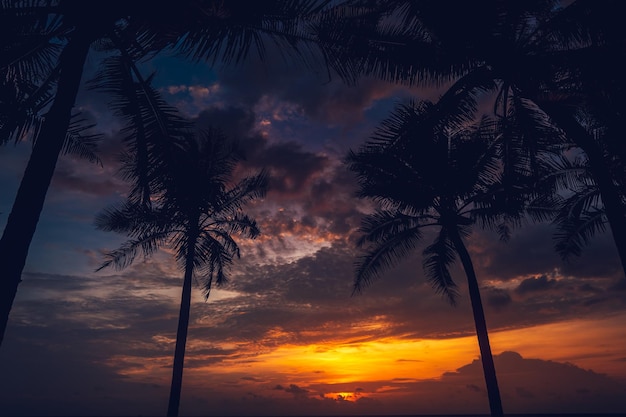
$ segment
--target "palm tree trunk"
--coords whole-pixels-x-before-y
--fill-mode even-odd
[[[192,279],[194,267],[195,250],[196,238],[197,234],[195,231],[188,234],[187,251],[184,280],[183,284],[176,341],[174,357],[172,378],[167,417],[178,417],[182,383],[185,351],[190,314]]]
[[[457,230],[450,234],[451,239],[460,258],[467,277],[474,320],[479,346],[491,413],[492,416],[503,416],[503,411],[496,373],[489,341],[488,332],[481,300],[478,283],[471,258]]]
[[[12,306],[17,290],[30,246],[61,149],[64,143],[73,107],[81,80],[84,65],[91,41],[89,37],[78,34],[69,41],[60,57],[60,75],[56,95],[39,133],[20,185],[0,243],[0,346],[3,340]]]

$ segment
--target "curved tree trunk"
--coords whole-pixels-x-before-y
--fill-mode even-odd
[[[71,115],[81,80],[84,65],[91,41],[90,37],[77,34],[69,41],[60,57],[60,74],[56,95],[40,131],[26,168],[0,242],[0,345],[3,340],[10,312],[17,290],[30,246],[61,149],[64,143]]]
[[[455,231],[451,233],[451,239],[460,258],[467,277],[474,321],[477,335],[488,396],[491,414],[493,416],[503,416],[503,411],[496,373],[489,341],[488,333],[477,280],[476,276],[470,256],[458,232]]]
[[[167,415],[169,417],[178,417],[182,383],[185,351],[190,314],[191,293],[192,287],[192,280],[194,265],[196,237],[198,235],[194,232],[188,234],[187,243],[187,253],[185,267],[185,271],[178,324],[173,366],[172,380]]]

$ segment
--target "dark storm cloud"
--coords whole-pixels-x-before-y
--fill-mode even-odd
[[[0,391],[1,415],[91,415],[158,414],[165,406],[167,386],[152,383],[147,378],[144,383],[132,382],[117,372],[122,368],[109,361],[117,355],[135,355],[139,357],[154,355],[171,354],[170,350],[162,351],[156,343],[147,348],[145,341],[164,328],[175,329],[175,306],[155,300],[144,300],[134,297],[121,280],[96,281],[77,277],[40,274],[26,274],[13,309],[2,351]],[[108,293],[96,296],[99,284],[103,286],[100,290]],[[107,283],[113,287],[106,289]]]
[[[72,191],[93,196],[108,196],[114,194],[118,194],[127,189],[127,185],[123,184],[121,180],[111,177],[98,175],[94,175],[93,171],[100,169],[97,167],[89,167],[82,164],[78,165],[64,163],[60,163],[55,172],[51,187],[67,191]]]
[[[487,305],[494,308],[494,310],[499,311],[504,308],[510,305],[513,301],[508,291],[498,288],[483,287],[482,291],[486,296],[486,301]]]
[[[286,265],[243,265],[226,289],[238,295],[193,304],[189,341],[187,369],[208,366],[227,360],[249,361],[252,366],[256,357],[240,349],[219,347],[220,343],[251,343],[269,348],[287,343],[304,344],[335,339],[365,341],[387,336],[416,337],[447,337],[474,334],[468,299],[463,293],[458,308],[449,307],[422,278],[420,257],[404,262],[358,295],[351,297],[354,251],[351,246],[337,244]],[[92,384],[100,386],[94,396],[84,396],[101,410],[118,410],[112,405],[117,399],[120,409],[127,403],[128,393],[137,393],[137,404],[151,394],[166,399],[164,386],[152,387],[148,376],[143,385],[123,380],[119,373],[132,369],[144,373],[152,361],[167,376],[174,339],[180,280],[154,262],[131,268],[127,274],[85,278],[37,274],[26,276],[13,313],[9,337],[12,349],[32,353],[10,364],[11,372],[30,367],[29,356],[36,356],[51,363],[41,367],[38,376],[50,397],[58,394],[56,388],[80,393]],[[571,370],[572,366],[555,367],[542,361],[532,363],[513,355],[505,356],[496,363],[508,404],[516,404],[514,398],[535,401],[526,409],[542,411],[549,396],[562,395],[564,409],[573,393],[584,396],[592,405],[603,399],[605,405],[594,410],[615,410],[615,386],[593,373]],[[452,400],[473,405],[479,413],[484,411],[484,396],[474,397],[467,385],[482,386],[482,371],[476,363],[444,376],[440,383],[399,381],[390,382],[396,389],[430,393],[423,400],[442,397],[435,411]],[[282,391],[292,399],[269,398],[258,392],[230,410],[246,411],[266,400],[269,408],[289,405],[299,410],[291,401],[312,406],[311,410],[334,410],[336,399],[315,397],[319,390],[285,381]],[[528,325],[542,320],[541,305],[552,306],[555,300],[517,299],[503,310],[504,319],[494,327]],[[12,410],[27,400],[29,379],[18,379],[4,391]],[[230,403],[227,398],[190,390],[189,407],[221,406]],[[557,378],[540,390],[534,378],[545,373],[570,381],[557,390]],[[373,399],[345,405],[358,414],[363,409],[371,410]],[[156,414],[160,411],[138,405],[123,410],[144,414]],[[377,318],[384,317],[385,326],[375,331],[360,324],[376,323]],[[68,368],[67,379],[58,380],[61,370],[52,369],[62,363]],[[532,368],[535,373],[526,377],[506,377]],[[412,398],[405,411],[421,403],[418,396]],[[377,392],[377,387],[358,383],[366,392]],[[51,410],[60,410],[66,405],[53,402]],[[24,414],[39,414],[41,410],[26,408]],[[531,392],[534,398],[520,396],[519,392]],[[438,320],[419,320],[415,317],[434,317]],[[341,392],[353,390],[353,386],[335,390]],[[19,390],[24,392],[11,399],[12,393]],[[566,317],[569,310],[565,309],[558,319]],[[148,399],[140,404],[154,404]],[[35,377],[27,371],[25,378]],[[580,394],[581,387],[590,391]]]
[[[623,275],[616,249],[610,233],[599,234],[592,239],[590,245],[583,249],[582,257],[573,257],[568,261],[563,261],[555,251],[553,238],[554,228],[548,224],[535,224],[529,223],[519,229],[515,230],[509,242],[501,242],[493,233],[476,230],[468,240],[474,261],[477,267],[481,269],[484,278],[507,280],[522,276],[546,274],[558,269],[562,274],[574,277],[586,278],[593,277],[616,281]]]
[[[247,108],[230,106],[225,108],[214,106],[201,111],[197,117],[193,119],[194,127],[200,130],[204,130],[211,127],[221,129],[231,140],[240,140],[253,134],[252,130],[254,126],[256,115],[252,110]]]
[[[306,235],[327,238],[326,234],[340,235],[346,238],[357,228],[361,216],[354,198],[354,177],[329,154],[309,151],[300,143],[293,141],[274,141],[254,130],[255,115],[252,111],[237,107],[220,108],[212,107],[201,112],[196,121],[199,126],[216,126],[236,138],[245,155],[245,159],[238,168],[237,175],[242,176],[264,169],[268,171],[270,179],[267,201],[270,205],[256,204],[249,208],[262,226],[263,235],[273,240],[267,247],[259,248],[261,252],[271,249],[277,253],[285,243],[280,237],[284,233],[295,235]]]
[[[351,249],[341,245],[336,245],[332,248],[322,249],[315,254],[284,265],[249,265],[237,274],[226,288],[243,295],[234,300],[222,300],[208,306],[205,313],[208,317],[215,314],[213,307],[224,313],[224,317],[209,330],[204,330],[210,340],[227,338],[241,340],[251,339],[279,345],[283,343],[313,343],[321,337],[330,337],[338,335],[341,329],[352,335],[372,336],[367,328],[360,328],[359,323],[368,321],[370,315],[380,314],[382,309],[392,319],[397,309],[392,307],[397,300],[385,299],[370,300],[363,297],[351,297],[352,285],[353,258]],[[276,328],[280,329],[280,336],[268,337]],[[377,309],[370,311],[366,308],[369,304],[378,305]]]
[[[357,253],[350,244],[344,245],[335,244],[332,248],[322,250],[311,257],[307,257],[289,265],[255,269],[249,277],[243,277],[240,283],[245,283],[256,274],[258,287],[240,288],[245,292],[263,291],[262,282],[272,282],[279,286],[266,288],[272,295],[285,300],[285,305],[298,305],[305,304],[336,310],[338,315],[358,322],[357,316],[366,317],[386,316],[390,322],[384,334],[409,334],[418,337],[442,337],[474,333],[464,273],[457,266],[452,270],[460,291],[459,305],[455,308],[450,306],[432,290],[423,275],[420,252],[416,251],[415,256],[386,273],[370,287],[364,289],[361,295],[345,298],[346,293],[350,292]],[[585,280],[570,278],[553,285],[552,289],[537,293],[541,297],[531,296],[533,292],[512,293],[502,288],[484,287],[483,291],[488,316],[493,329],[530,326],[536,324],[576,317],[582,314],[601,316],[616,311],[623,311],[626,306],[620,293],[609,291],[611,282],[600,278]],[[303,310],[313,327],[323,325],[315,320],[333,320],[327,316],[312,314],[311,310]],[[415,321],[413,317],[419,317],[436,314],[442,321]],[[526,289],[530,282],[544,282],[540,277],[528,277],[528,282],[521,287]],[[348,307],[350,311],[344,313],[340,312]]]
[[[425,338],[455,337],[475,334],[464,274],[457,266],[453,269],[453,275],[459,286],[460,294],[457,307],[452,307],[432,289],[423,275],[419,250],[415,252],[415,256],[384,274],[369,287],[363,289],[360,295],[350,296],[357,252],[350,244],[337,242],[332,247],[323,249],[314,254],[284,265],[246,265],[227,287],[248,296],[237,301],[249,307],[239,309],[237,315],[227,319],[214,330],[224,337],[234,329],[246,337],[252,336],[261,339],[277,326],[286,333],[279,342],[313,342],[323,328],[329,338],[341,324],[349,323],[351,337],[375,337],[393,336]],[[538,292],[510,292],[502,288],[486,287],[482,289],[490,330],[525,327],[578,317],[582,314],[589,316],[602,316],[615,311],[623,311],[626,307],[620,294],[610,292],[602,280],[583,282],[570,278],[549,290]],[[358,324],[367,322],[384,316],[385,326],[372,335],[369,330],[360,329]],[[306,329],[317,329],[317,335],[302,336]],[[438,320],[415,320],[415,317],[429,317],[437,315]],[[542,281],[540,277],[530,276],[527,282]]]
[[[300,143],[293,141],[272,141],[253,130],[254,126],[255,115],[251,110],[240,107],[231,107],[225,108],[211,107],[200,113],[196,120],[197,127],[204,128],[211,126],[218,127],[239,143],[244,153],[243,170],[257,171],[261,169],[267,169],[270,173],[270,185],[269,190],[274,200],[289,199],[295,202],[300,202],[304,200],[304,208],[313,215],[317,215],[321,211],[328,213],[319,202],[328,200],[329,196],[336,195],[337,187],[345,188],[349,184],[353,183],[353,179],[343,170],[334,175],[328,176],[326,170],[334,163],[330,156],[308,150]],[[315,196],[316,202],[303,199],[307,194]]]
[[[456,267],[453,271],[461,292],[458,307],[452,307],[434,292],[423,276],[419,254],[385,274],[359,295],[351,296],[356,252],[351,244],[337,242],[331,247],[286,264],[262,265],[247,262],[245,254],[231,281],[222,289],[236,292],[232,298],[210,298],[208,303],[194,303],[190,338],[194,340],[211,340],[215,347],[199,346],[189,351],[208,356],[195,362],[197,366],[237,357],[237,352],[218,348],[219,343],[255,340],[268,346],[277,346],[286,343],[314,343],[320,339],[331,339],[339,335],[357,340],[393,336],[425,338],[452,337],[475,334],[464,276]],[[47,319],[66,320],[73,326],[91,332],[107,331],[106,338],[113,338],[120,347],[112,353],[145,356],[166,354],[174,335],[180,280],[178,273],[159,269],[157,261],[137,265],[120,276],[103,276],[87,279],[41,275],[29,275],[20,292],[21,298],[13,315],[13,320],[26,326],[34,322],[45,323]],[[490,329],[524,327],[587,314],[600,315],[626,308],[619,294],[611,294],[598,283],[589,282],[587,286],[572,280],[548,291],[518,294],[511,300],[503,289],[483,289]],[[374,332],[366,325],[382,318],[384,326]],[[154,335],[165,335],[171,339],[166,343],[154,343]],[[438,316],[438,320],[418,320],[414,318]]]
[[[556,279],[549,279],[546,275],[542,275],[538,277],[532,277],[524,279],[515,290],[519,294],[524,294],[541,291],[544,291],[555,288],[558,284]]]
[[[146,274],[139,276],[113,276],[92,278],[43,274],[26,274],[10,320],[18,325],[27,326],[36,323],[44,327],[48,323],[78,330],[83,330],[97,334],[97,330],[103,330],[102,338],[113,338],[129,346],[133,345],[133,340],[150,339],[156,332],[171,334],[175,331],[176,305],[173,300],[158,295],[178,286],[178,280],[153,277]],[[38,329],[31,329],[35,334]],[[134,344],[138,349],[140,344]]]
[[[50,195],[56,195],[63,191],[76,192],[91,197],[105,196],[124,191],[126,187],[121,180],[113,175],[118,168],[118,158],[121,147],[121,141],[117,135],[105,134],[97,143],[97,147],[94,152],[102,162],[102,166],[96,162],[91,162],[75,153],[60,155],[51,184]],[[19,183],[29,156],[31,147],[31,143],[22,143],[15,147],[9,146],[0,147],[1,165],[3,169],[3,175],[0,179],[0,185],[3,190],[9,190]],[[95,116],[87,110],[80,116],[86,120],[85,124],[95,123]],[[97,133],[102,126],[97,125],[90,129],[90,133]],[[12,201],[3,201],[5,205]],[[3,198],[7,198],[6,193]]]
[[[360,201],[355,197],[356,183],[353,173],[349,172],[345,166],[341,165],[332,172],[332,176],[322,179],[312,186],[310,190],[310,198],[305,202],[304,207],[307,213],[327,219],[331,220],[329,230],[332,233],[347,236],[356,230],[360,225],[361,218],[364,211],[368,211],[370,205],[369,202]],[[362,212],[358,207],[366,207]]]
[[[452,308],[435,293],[421,276],[421,260],[417,258],[403,263],[396,269],[382,276],[380,280],[364,290],[361,295],[352,296],[355,252],[351,245],[346,243],[337,243],[329,248],[323,248],[313,255],[284,265],[246,266],[230,284],[228,288],[250,295],[248,301],[243,297],[238,303],[254,302],[254,306],[240,310],[238,314],[222,322],[224,336],[236,327],[238,334],[255,335],[258,339],[278,326],[292,338],[300,343],[314,342],[318,337],[334,337],[340,329],[353,337],[374,338],[397,335],[421,337],[436,337],[443,334],[449,335],[460,331],[472,334],[472,321],[466,310],[470,305],[462,299],[459,308]],[[376,317],[384,317],[384,326],[373,335],[368,326],[361,327]],[[440,321],[416,320],[414,318],[435,314],[447,325],[442,326]]]
[[[605,317],[626,309],[626,304],[622,295],[609,290],[605,282],[579,283],[580,279],[564,279],[551,284],[536,284],[544,281],[539,277],[532,277],[527,279],[522,292],[515,291],[508,293],[510,297],[504,306],[492,303],[489,298],[493,290],[488,289],[483,291],[487,296],[485,307],[490,327],[494,329],[511,325],[515,327],[524,327],[561,321],[583,316],[588,318],[597,317]],[[529,285],[534,290],[529,290]],[[589,288],[594,288],[590,292]]]
[[[524,358],[516,352],[504,352],[494,357],[503,403],[506,409],[524,413],[533,413],[542,412],[546,413],[621,412],[626,411],[626,407],[621,399],[626,392],[626,386],[606,376],[582,369],[571,364]],[[440,381],[441,386],[464,385],[474,387],[467,391],[475,393],[467,400],[473,409],[480,402],[485,400],[482,364],[478,359],[470,364],[462,367],[456,371],[444,374]],[[464,413],[471,412],[467,408]],[[475,386],[481,389],[476,391]]]
[[[246,155],[245,166],[254,169],[268,169],[270,173],[270,192],[276,194],[277,199],[286,198],[295,198],[310,187],[315,178],[321,175],[330,163],[329,157],[305,150],[302,145],[296,142],[285,142],[271,143],[261,136],[257,135],[249,138],[241,143]]]
[[[329,80],[326,74],[317,74],[295,71],[287,66],[272,65],[272,69],[267,71],[259,70],[264,65],[250,62],[236,69],[230,69],[220,73],[220,85],[230,97],[237,98],[242,104],[253,106],[267,97],[294,104],[307,116],[330,125],[336,124],[345,125],[353,124],[362,120],[366,110],[372,107],[377,100],[393,97],[407,96],[407,89],[390,83],[374,79],[361,79],[357,86],[349,85],[336,78]]]
[[[489,322],[493,328],[504,326],[508,322],[523,326],[558,321],[582,315],[607,315],[614,311],[623,311],[626,305],[622,296],[612,289],[616,282],[615,259],[611,251],[605,257],[611,267],[601,266],[596,267],[588,266],[585,272],[581,269],[573,271],[567,268],[555,254],[549,254],[542,260],[535,254],[545,243],[538,239],[535,246],[526,238],[547,229],[539,224],[538,231],[526,230],[521,236],[520,242],[515,243],[515,235],[509,244],[496,243],[484,238],[486,234],[476,233],[469,240],[473,257],[476,261],[478,278],[485,282],[482,288],[486,310],[490,318]],[[498,259],[502,256],[515,265],[526,262],[518,268]],[[519,274],[523,270],[535,272],[525,274]],[[514,259],[513,252],[517,254],[520,259]],[[607,236],[599,236],[601,242]],[[554,262],[546,262],[551,257]]]
[[[519,276],[536,274],[550,271],[563,264],[554,250],[551,238],[553,229],[547,225],[531,225],[515,230],[513,235],[508,242],[501,242],[494,233],[475,230],[468,240],[472,253],[473,260],[483,273],[483,277],[487,277],[502,280],[508,280]]]
[[[295,384],[290,384],[288,388],[283,388],[284,391],[293,395],[297,397],[306,396],[308,396],[309,391],[303,388],[302,388]]]
[[[103,363],[106,358],[102,348],[87,334],[79,332],[56,331],[33,334],[32,329],[10,327],[2,347],[2,356],[12,360],[1,360],[0,373],[4,376],[0,380],[0,415],[9,416],[54,415],[140,415],[159,415],[165,407],[167,387],[146,383],[134,383],[117,374]]]
[[[610,232],[605,232],[592,238],[589,246],[585,247],[580,257],[573,257],[564,263],[561,269],[562,273],[573,276],[580,277],[603,277],[617,281],[625,279],[624,271],[620,262],[615,245],[615,243]]]
[[[124,149],[124,145],[120,132],[116,131],[103,134],[95,152],[102,163],[94,163],[74,155],[64,155],[59,160],[52,181],[51,188],[52,192],[71,192],[84,195],[89,198],[98,197],[106,198],[113,197],[118,197],[128,191],[129,185],[121,177],[119,173],[121,156]],[[107,203],[102,203],[103,208]]]

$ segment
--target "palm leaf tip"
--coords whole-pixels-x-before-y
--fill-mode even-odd
[[[458,288],[451,275],[449,268],[455,261],[455,250],[442,229],[442,231],[435,242],[423,250],[423,268],[427,278],[436,293],[441,294],[451,305],[456,306],[458,295]]]
[[[353,296],[358,294],[362,294],[363,288],[370,285],[371,281],[371,277],[367,273],[367,272],[363,270],[363,264],[360,262],[356,262],[355,267],[356,271],[353,283],[353,287],[351,295]]]
[[[101,265],[95,269],[94,272],[98,272],[110,266],[112,262],[112,260],[108,260],[104,262]]]
[[[353,289],[353,294],[362,292],[363,288],[367,287],[385,271],[392,268],[395,264],[404,255],[395,252],[387,247],[383,247],[372,250],[364,255],[360,256],[355,264],[355,275]]]

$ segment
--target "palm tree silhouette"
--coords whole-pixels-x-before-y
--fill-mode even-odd
[[[150,204],[129,200],[119,206],[108,209],[96,216],[97,229],[128,235],[131,239],[117,249],[108,253],[107,259],[99,269],[111,266],[121,269],[132,263],[139,250],[147,257],[165,245],[173,248],[180,266],[184,273],[183,286],[175,348],[171,388],[167,416],[178,416],[182,382],[185,348],[189,323],[192,281],[194,276],[199,276],[206,300],[214,283],[220,285],[227,281],[228,270],[235,258],[240,256],[240,250],[232,235],[254,238],[260,234],[256,221],[242,212],[243,205],[264,195],[268,179],[264,172],[243,179],[231,186],[233,173],[241,153],[217,130],[207,130],[196,139],[187,140],[180,148],[169,147],[174,154],[173,164],[161,173],[162,186]]]
[[[328,20],[329,43],[344,52],[344,59],[353,61],[352,68],[389,80],[418,85],[447,85],[466,94],[483,94],[493,96],[493,115],[498,120],[503,141],[511,145],[503,147],[504,185],[515,189],[520,178],[525,182],[536,176],[538,163],[537,153],[563,141],[564,135],[587,154],[589,168],[601,195],[605,214],[626,274],[626,208],[623,189],[624,168],[616,170],[615,158],[626,159],[626,150],[621,139],[623,132],[623,66],[615,57],[624,55],[624,34],[622,22],[618,20],[620,2],[612,1],[601,3],[584,0],[561,2],[557,0],[534,0],[522,2],[483,1],[480,8],[469,2],[422,0],[394,0],[386,2],[356,2],[360,7],[353,14],[356,24],[351,26]],[[584,119],[591,116],[606,130],[599,138]]]
[[[536,221],[551,221],[557,227],[553,237],[556,250],[564,260],[581,255],[583,249],[597,233],[605,231],[608,221],[601,194],[590,169],[586,155],[582,151],[570,150],[570,153],[576,153],[575,157],[568,157],[564,154],[556,158],[547,159],[542,162],[547,166],[545,175],[537,183],[535,196],[526,209],[527,213]]]
[[[128,62],[149,59],[157,53],[172,51],[194,60],[229,63],[242,61],[253,49],[264,59],[267,43],[277,46],[284,55],[295,57],[309,65],[313,65],[315,38],[308,35],[307,19],[324,9],[330,2],[323,0],[270,1],[252,3],[240,0],[226,2],[213,0],[186,1],[174,4],[165,2],[113,0],[105,3],[84,2],[69,0],[20,0],[0,3],[0,22],[9,22],[1,48],[0,72],[14,74],[21,85],[28,85],[27,94],[20,98],[20,109],[41,109],[36,104],[42,98],[49,99],[44,121],[36,132],[37,137],[0,242],[0,344],[4,336],[9,315],[50,182],[70,124],[71,113],[81,84],[83,68],[92,45],[96,44],[106,52],[124,56]],[[21,128],[19,123],[7,123],[9,134]]]
[[[348,167],[356,173],[360,187],[357,196],[371,199],[381,204],[382,208],[363,219],[361,230],[363,234],[357,243],[367,251],[357,263],[354,291],[358,292],[382,272],[413,251],[424,238],[424,230],[436,230],[434,241],[422,251],[425,274],[436,291],[442,294],[450,303],[455,304],[458,293],[449,269],[458,254],[466,275],[492,416],[503,415],[500,396],[477,279],[469,253],[464,242],[474,224],[497,229],[503,238],[507,238],[509,226],[518,222],[523,211],[523,197],[507,195],[507,190],[503,183],[503,170],[498,151],[499,144],[496,140],[496,123],[485,118],[478,124],[454,123],[455,118],[441,119],[441,104],[421,103],[400,106],[381,125],[371,139],[357,152],[351,152],[347,159]]]

